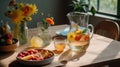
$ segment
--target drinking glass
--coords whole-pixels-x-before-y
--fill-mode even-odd
[[[37,25],[37,34],[34,35],[30,40],[31,47],[35,47],[44,48],[48,46],[49,45],[50,45],[52,39],[51,36],[49,28],[49,26],[46,28],[45,28],[43,23],[42,22],[38,22]]]
[[[62,37],[55,37],[54,40],[54,48],[55,48],[54,52],[57,54],[58,54],[64,51],[64,50],[66,46],[66,38]]]

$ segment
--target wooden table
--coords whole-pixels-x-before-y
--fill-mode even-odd
[[[77,66],[86,67],[94,67],[92,66],[97,67],[103,65],[105,65],[115,61],[120,60],[120,43],[119,41],[115,41],[111,39],[95,34],[94,33],[92,40],[91,38],[90,44],[86,52],[83,56],[80,57],[80,60],[76,61],[69,61],[66,65],[66,67],[79,67]],[[29,43],[18,47],[15,52],[13,52],[6,54],[0,54],[0,67],[23,67],[26,65],[23,65],[19,64],[16,60],[16,55],[22,50],[29,46]],[[56,29],[57,30],[61,30],[68,26],[69,25],[61,25],[57,26],[52,26],[50,30],[51,30],[52,36],[56,35],[55,34]],[[54,67],[62,64],[57,60],[62,56],[62,54],[60,55],[55,57],[54,61],[50,64],[43,67]],[[34,29],[29,29],[29,38],[30,40],[31,36],[36,35],[37,30],[36,28]],[[47,47],[45,48],[48,49],[52,50],[53,48],[52,41],[51,44]],[[67,47],[64,52],[68,51],[68,47]]]

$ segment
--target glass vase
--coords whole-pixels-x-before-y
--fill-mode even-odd
[[[28,30],[27,23],[25,22],[21,22],[19,32],[19,36],[18,34],[19,38],[19,41],[21,45],[26,44],[28,41]]]
[[[38,35],[43,41],[42,47],[45,47],[49,45],[51,41],[52,38],[51,37],[49,27],[50,29],[50,25],[49,24],[45,24],[41,22],[37,24],[38,28]]]
[[[21,22],[20,24],[16,24],[14,28],[14,32],[13,30],[14,34],[13,32],[14,38],[15,38],[19,40],[19,44],[22,45],[27,43],[28,41],[28,28],[26,22]]]

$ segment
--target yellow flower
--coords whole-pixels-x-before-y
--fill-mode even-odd
[[[27,21],[31,21],[33,19],[30,17],[25,17],[24,19]]]
[[[82,34],[82,30],[76,30],[75,33],[78,34]]]
[[[31,14],[36,14],[38,10],[36,5],[34,4],[32,5],[31,3],[30,6],[32,9]]]
[[[14,23],[18,23],[22,21],[24,17],[23,14],[24,13],[20,10],[16,10],[12,11],[12,12],[10,16],[12,19],[12,20]]]
[[[22,7],[22,11],[25,13],[22,15],[26,16],[30,16],[36,13],[37,13],[38,10],[35,4],[33,5],[34,4],[29,4],[27,5]]]
[[[74,41],[75,35],[75,33],[73,32],[69,32],[67,38],[69,41]]]
[[[5,16],[9,17],[9,19],[10,17],[12,21],[16,24],[20,24],[22,20],[23,21],[31,21],[32,20],[31,16],[35,14],[35,12],[36,14],[38,10],[36,5],[34,4],[27,4],[20,2],[22,3],[17,3],[15,0],[14,2],[17,4],[12,4],[11,6],[11,2],[10,0],[10,4],[9,7],[10,5],[10,10],[6,12],[5,11]],[[12,1],[12,2],[13,2],[13,1]]]

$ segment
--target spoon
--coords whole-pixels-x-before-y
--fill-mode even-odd
[[[59,62],[63,65],[59,65],[55,67],[63,67],[69,62],[67,60],[63,60]]]

